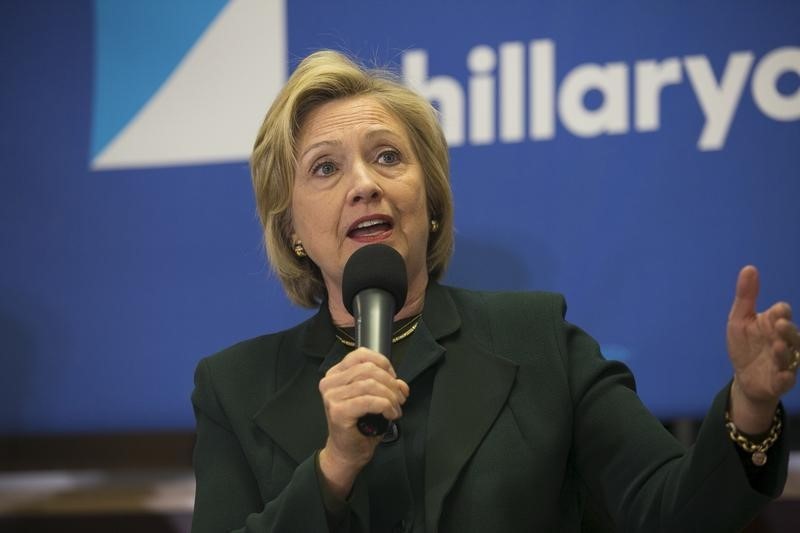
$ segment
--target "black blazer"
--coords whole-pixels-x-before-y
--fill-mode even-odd
[[[443,357],[437,370],[430,401],[425,458],[425,531],[460,532],[579,531],[586,497],[602,503],[620,531],[734,531],[743,527],[767,501],[778,496],[785,482],[789,454],[783,437],[770,451],[768,464],[752,480],[747,476],[741,457],[723,429],[728,388],[718,393],[702,427],[696,445],[685,451],[643,406],[634,391],[634,380],[624,364],[603,359],[595,342],[581,330],[564,321],[565,305],[561,296],[544,293],[484,293],[429,284],[422,323],[409,339],[408,358],[418,353]],[[325,304],[316,316],[290,330],[247,340],[199,362],[192,399],[198,423],[194,457],[197,488],[192,530],[196,532],[245,531],[327,531],[326,517],[315,467],[315,452],[326,443],[326,422],[317,382],[342,354]],[[370,499],[393,496],[373,493],[357,479],[350,497],[349,530],[370,532]]]

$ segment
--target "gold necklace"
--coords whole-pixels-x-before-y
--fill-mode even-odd
[[[419,313],[399,327],[393,334],[391,341],[392,344],[396,343],[410,336],[417,328],[421,319],[422,313]],[[335,326],[338,333],[335,335],[336,339],[346,346],[351,347],[356,347],[356,341],[349,333],[339,326]]]

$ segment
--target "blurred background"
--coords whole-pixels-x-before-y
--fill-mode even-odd
[[[0,9],[0,421],[0,523],[20,531],[64,528],[186,531],[191,510],[192,374],[199,359],[242,339],[294,325],[311,312],[291,306],[264,259],[247,162],[256,131],[272,99],[299,60],[320,47],[345,51],[367,64],[390,68],[438,106],[451,149],[451,178],[456,208],[456,252],[444,282],[478,289],[549,290],[566,294],[570,319],[595,336],[608,358],[624,360],[634,371],[642,400],[683,440],[689,442],[710,401],[731,377],[723,331],[739,268],[752,263],[761,270],[761,309],[780,299],[800,307],[800,4],[792,1],[728,2],[443,1],[157,0],[1,0]],[[792,488],[752,526],[753,531],[781,531],[800,526],[796,504],[800,488]],[[790,415],[800,410],[800,389],[784,399]]]

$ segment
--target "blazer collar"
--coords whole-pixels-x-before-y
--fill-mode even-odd
[[[446,288],[431,280],[426,290],[425,304],[423,310],[423,320],[435,339],[440,339],[458,330],[461,324],[461,318],[457,307]],[[332,345],[342,344],[335,341],[335,331],[326,298],[321,304],[318,312],[307,321],[303,333],[303,340],[302,349],[306,355],[318,358],[323,358],[329,355]]]
[[[254,423],[266,433],[273,441],[299,464],[317,450],[324,447],[327,436],[327,423],[321,397],[318,392],[319,382],[329,367],[339,361],[346,352],[343,345],[335,340],[335,332],[326,301],[323,301],[318,312],[298,328],[291,330],[282,344],[278,359],[288,366],[298,366],[299,370],[284,384],[279,381],[277,393],[269,399],[253,417]]]

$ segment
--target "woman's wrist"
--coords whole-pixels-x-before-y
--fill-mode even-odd
[[[346,500],[351,490],[357,476],[361,468],[349,464],[337,459],[326,446],[319,452],[319,468],[327,488],[331,493],[342,500]]]
[[[729,417],[739,431],[748,435],[761,435],[769,431],[772,425],[774,416],[779,403],[779,399],[764,401],[753,401],[742,391],[735,377],[730,390],[730,396],[728,410]]]

